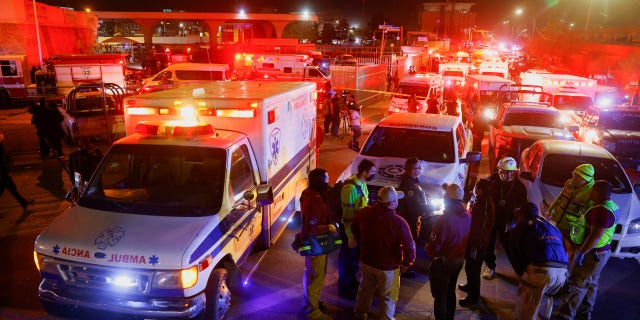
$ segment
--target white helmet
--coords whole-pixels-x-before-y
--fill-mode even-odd
[[[511,157],[505,157],[501,159],[500,159],[497,164],[497,169],[505,171],[516,171],[517,169],[517,163],[515,159]]]

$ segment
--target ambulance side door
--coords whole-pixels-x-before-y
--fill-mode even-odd
[[[255,160],[252,154],[252,150],[247,139],[233,146],[230,151],[230,156],[229,177],[227,189],[232,201],[232,209],[229,214],[228,218],[233,226],[231,232],[234,239],[234,246],[233,250],[238,257],[247,252],[253,242],[260,234],[261,230],[262,212],[256,204],[255,200],[248,200],[244,198],[245,192],[255,189],[257,183],[258,175],[255,164]]]

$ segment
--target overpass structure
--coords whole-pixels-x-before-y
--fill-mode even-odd
[[[165,36],[163,28],[170,23],[177,25],[184,21],[199,22],[209,36],[208,41],[211,45],[219,44],[220,35],[223,31],[222,25],[233,25],[237,33],[239,29],[243,39],[258,38],[281,38],[287,26],[297,22],[318,22],[318,16],[301,13],[278,14],[234,13],[181,12],[128,12],[96,11],[92,13],[97,16],[99,23],[118,21],[135,26],[136,35],[142,34],[145,45],[152,45],[154,36],[160,33]],[[246,29],[250,34],[244,36]],[[225,30],[233,32],[233,30]]]

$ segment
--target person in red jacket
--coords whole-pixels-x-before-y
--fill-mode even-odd
[[[373,206],[368,206],[358,211],[351,226],[352,231],[360,247],[360,253],[361,277],[356,299],[355,314],[356,319],[366,319],[368,310],[375,294],[379,299],[381,310],[381,319],[394,319],[395,307],[399,295],[400,281],[400,274],[412,265],[416,257],[415,244],[409,226],[406,221],[394,212],[398,205],[398,199],[403,198],[404,194],[396,191],[393,187],[384,187],[379,190],[377,201]]]
[[[329,176],[326,170],[320,168],[316,168],[310,172],[308,177],[309,183],[309,187],[302,192],[301,199],[301,213],[302,225],[301,236],[304,237],[322,234],[329,232],[337,232],[336,227],[330,223],[330,219],[326,204],[326,198],[329,187]],[[305,271],[303,277],[303,281],[305,305],[305,312],[308,319],[317,319],[322,320],[331,319],[331,317],[322,311],[323,305],[320,301],[321,290],[324,284],[327,266],[328,255],[305,256]]]
[[[456,283],[464,262],[465,255],[471,224],[471,216],[462,203],[464,192],[457,184],[443,185],[445,190],[444,199],[445,207],[443,215],[436,219],[429,241],[426,246],[427,256],[433,261],[430,267],[431,292],[434,298],[434,315],[436,320],[454,319],[456,304]]]

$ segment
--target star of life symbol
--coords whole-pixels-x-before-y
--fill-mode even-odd
[[[277,165],[278,164],[280,148],[281,134],[281,132],[279,128],[275,128],[272,132],[269,139],[271,151],[270,153],[272,166],[273,165]]]
[[[115,227],[105,229],[95,238],[94,243],[98,249],[103,250],[109,246],[113,247],[121,240],[125,233],[125,229],[120,226],[113,226]]]

